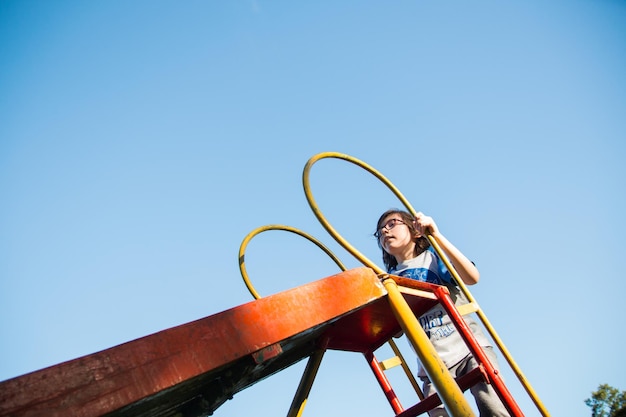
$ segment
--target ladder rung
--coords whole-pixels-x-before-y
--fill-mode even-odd
[[[382,369],[385,371],[402,364],[402,360],[397,356],[393,357],[380,362],[379,363]]]
[[[437,296],[431,292],[427,291],[420,290],[413,288],[398,286],[398,290],[399,289],[401,293],[406,294],[413,295],[417,297],[426,298],[428,298],[432,300],[436,300]]]
[[[479,307],[477,303],[473,302],[464,305],[456,306],[456,307],[458,311],[461,315],[466,315],[475,312],[479,310]]]
[[[436,300],[437,296],[431,292],[400,286],[397,288],[399,289],[401,293],[407,294],[423,298],[431,299]]]

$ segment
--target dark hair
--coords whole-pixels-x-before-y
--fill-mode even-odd
[[[418,233],[414,223],[415,219],[413,215],[405,211],[397,209],[390,209],[381,215],[378,221],[374,235],[377,239],[378,246],[382,251],[382,260],[388,272],[398,264],[395,257],[386,252],[382,246],[379,238],[378,240],[378,233],[386,217],[393,214],[398,214],[407,226],[412,236],[416,236]],[[426,250],[431,245],[425,235],[420,237],[414,238],[416,244],[415,249],[415,256],[417,256]]]

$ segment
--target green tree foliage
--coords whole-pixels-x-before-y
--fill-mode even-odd
[[[601,384],[596,392],[592,392],[592,397],[585,400],[586,405],[592,409],[592,417],[626,417],[626,391],[621,391],[607,384]]]

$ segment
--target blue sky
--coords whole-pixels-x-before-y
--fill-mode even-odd
[[[0,381],[235,307],[252,299],[241,279],[237,261],[239,246],[249,231],[266,224],[286,224],[310,233],[328,245],[350,267],[360,266],[327,235],[307,205],[300,179],[306,161],[320,152],[342,152],[367,162],[391,180],[417,209],[434,217],[443,233],[477,264],[483,277],[472,292],[552,416],[590,416],[584,401],[602,382],[626,390],[623,348],[624,284],[621,259],[625,248],[626,64],[626,3],[617,0],[433,2],[279,2],[4,1],[0,8]],[[340,160],[321,160],[311,171],[312,190],[321,209],[339,232],[369,258],[378,262],[381,256],[371,235],[380,212],[400,204],[383,185],[361,169]],[[246,255],[248,273],[261,294],[266,295],[334,274],[338,267],[311,243],[289,233],[272,231],[253,238]],[[305,416],[393,415],[361,355],[330,351],[324,360],[305,411]],[[246,389],[218,410],[216,416],[286,415],[305,362]],[[504,374],[528,416],[538,415],[511,373]],[[414,401],[401,380],[394,384],[406,407]]]

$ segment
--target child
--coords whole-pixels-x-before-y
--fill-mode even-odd
[[[468,300],[456,284],[450,273],[431,246],[426,234],[435,239],[465,284],[472,285],[479,281],[479,271],[471,261],[467,258],[441,234],[432,218],[418,212],[414,218],[409,212],[393,209],[386,212],[379,218],[375,234],[379,246],[382,250],[383,260],[388,273],[440,285],[446,285],[456,305],[467,304]],[[464,375],[478,366],[460,335],[443,308],[438,304],[419,318],[420,323],[442,360],[448,368],[454,378]],[[481,383],[469,388],[476,401],[481,416],[510,416],[497,394],[489,384]],[[469,317],[464,317],[476,339],[483,349],[494,367],[498,369],[497,360],[491,344],[484,334],[476,321]],[[436,391],[421,364],[417,375],[423,382],[423,390],[426,397]],[[428,413],[432,416],[449,416],[442,405]]]

